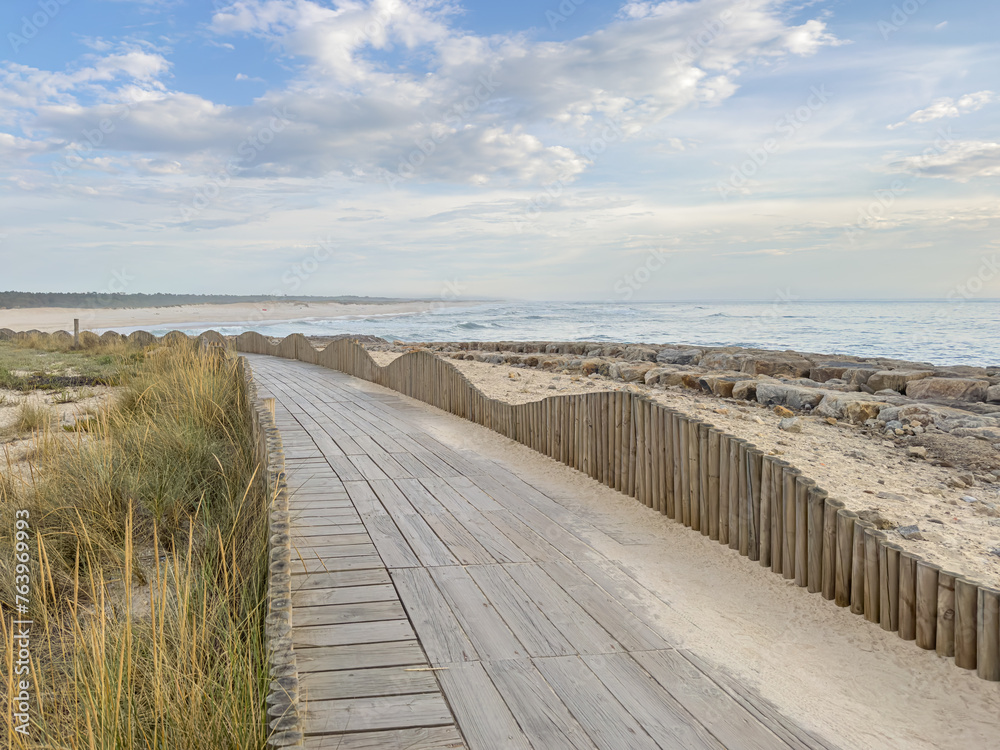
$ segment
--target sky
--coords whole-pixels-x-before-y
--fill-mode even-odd
[[[992,0],[701,0],[654,2],[590,0],[356,0],[6,0],[0,20],[0,290],[362,295],[580,300],[1000,298],[1000,4]]]

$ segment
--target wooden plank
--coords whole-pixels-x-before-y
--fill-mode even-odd
[[[451,609],[426,570],[422,568],[393,570],[392,575],[396,588],[431,663],[437,666],[444,663],[478,660],[479,655],[465,634]]]
[[[545,572],[537,565],[505,565],[505,569],[521,588],[546,615],[579,654],[615,653],[625,651],[624,647],[616,640]]]
[[[822,738],[796,725],[784,717],[775,706],[754,692],[746,688],[737,681],[720,670],[711,668],[705,661],[688,650],[679,649],[678,653],[686,659],[716,683],[719,687],[776,735],[788,746],[797,750],[837,750],[836,746],[829,743]]]
[[[293,622],[296,629],[304,627],[348,623],[371,622],[406,619],[406,613],[402,605],[398,600],[391,600],[356,602],[343,604],[322,606],[296,606],[293,610]]]
[[[357,557],[333,557],[321,558],[315,557],[293,558],[290,565],[290,569],[293,574],[310,573],[316,573],[326,571],[333,572],[363,570],[384,567],[382,560],[378,555],[366,555]]]
[[[295,609],[341,605],[374,602],[395,601],[397,597],[396,592],[390,582],[385,584],[322,589],[306,589],[293,592],[291,597],[292,605]]]
[[[387,667],[358,670],[347,670],[332,672],[314,672],[303,675],[300,682],[302,693],[308,701],[374,697],[392,695],[402,695],[439,692],[438,684],[433,672],[427,671],[410,671],[402,667]]]
[[[470,566],[465,569],[531,656],[556,656],[576,653],[568,641],[501,566]]]
[[[429,570],[430,574],[471,642],[483,659],[508,659],[526,656],[526,650],[463,567],[436,567]]]
[[[413,508],[393,481],[387,480],[371,480],[369,484],[391,516],[400,532],[423,565],[440,566],[457,565],[458,561],[427,523]]]
[[[690,713],[718,739],[724,747],[745,750],[768,750],[784,746],[783,742],[754,716],[725,692],[712,680],[674,650],[635,652],[631,656]]]
[[[332,456],[327,459],[341,481],[345,482],[350,481],[359,481],[365,478],[355,465],[351,462],[347,456]]]
[[[724,750],[724,746],[681,705],[676,699],[657,682],[628,654],[588,655],[581,658],[606,687],[660,747],[683,748],[694,750]]]
[[[331,671],[396,666],[423,666],[428,663],[418,640],[396,642],[322,647],[303,649],[295,654],[300,673]]]
[[[303,728],[306,735],[324,734],[349,731],[353,732],[427,726],[450,726],[454,721],[447,704],[440,694],[418,694],[410,695],[324,701],[307,701],[303,718]]]
[[[542,569],[560,585],[575,601],[628,650],[650,650],[668,648],[668,644],[648,627],[614,597],[602,588],[572,563],[541,563]]]
[[[317,647],[357,644],[384,643],[396,641],[407,641],[417,638],[407,619],[397,619],[385,621],[335,624],[311,627],[299,627],[296,622],[292,630],[292,641],[297,653],[302,653],[301,649]]]
[[[412,728],[397,730],[320,735],[306,737],[302,746],[308,750],[459,750],[466,747],[458,728],[453,725],[444,727],[422,728]]]
[[[499,562],[507,563],[514,562],[565,561],[569,559],[562,552],[509,511],[497,511],[486,514],[485,519],[502,534],[491,539],[494,546],[502,547],[503,559],[498,558]],[[486,540],[480,539],[484,546],[491,547]],[[495,556],[498,550],[491,548]]]
[[[367,455],[352,455],[348,457],[349,462],[353,465],[365,480],[388,480],[389,478],[383,470]]]
[[[292,592],[300,591],[308,589],[327,589],[348,586],[368,586],[390,582],[388,572],[383,568],[375,568],[371,569],[339,571],[335,572],[322,572],[291,575],[291,588]]]
[[[659,746],[600,681],[579,657],[570,656],[533,660],[537,669],[598,747],[634,750],[653,750]]]
[[[425,521],[446,546],[460,564],[469,565],[496,564],[497,560],[478,542],[474,534],[450,514],[424,516]]]
[[[533,747],[548,750],[576,750],[596,747],[566,707],[557,697],[531,662],[526,660],[491,661],[483,664],[487,673]]]
[[[439,679],[470,750],[531,750],[531,744],[525,735],[482,666],[479,662],[458,662],[437,673]]]

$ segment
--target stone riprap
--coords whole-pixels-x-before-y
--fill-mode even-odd
[[[418,344],[367,343],[370,349],[402,352],[424,348],[444,357],[565,373],[592,378],[603,377],[653,388],[676,387],[693,389],[724,398],[733,398],[864,425],[895,436],[937,432],[985,440],[1000,446],[1000,367],[944,366],[879,357],[870,358],[728,347],[570,342],[434,342]]]

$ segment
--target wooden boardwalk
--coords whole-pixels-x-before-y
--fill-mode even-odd
[[[276,417],[284,442],[293,512],[293,632],[304,700],[306,747],[344,750],[468,748],[474,750],[593,748],[624,750],[655,748],[832,748],[830,744],[795,725],[759,696],[689,652],[672,646],[657,620],[664,603],[586,541],[603,532],[500,465],[468,451],[456,451],[432,437],[423,425],[429,408],[377,386],[321,367],[273,357],[249,356],[262,393],[276,398]]]

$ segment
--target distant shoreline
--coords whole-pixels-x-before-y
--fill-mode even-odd
[[[250,303],[185,305],[143,308],[32,308],[0,309],[0,327],[18,331],[37,330],[50,333],[60,330],[73,331],[73,319],[80,319],[81,330],[95,330],[150,327],[161,328],[196,328],[202,326],[249,326],[310,318],[333,319],[355,319],[376,316],[394,316],[420,313],[443,307],[458,307],[482,304],[482,301],[449,301],[410,300],[396,302],[352,303],[288,301]]]

